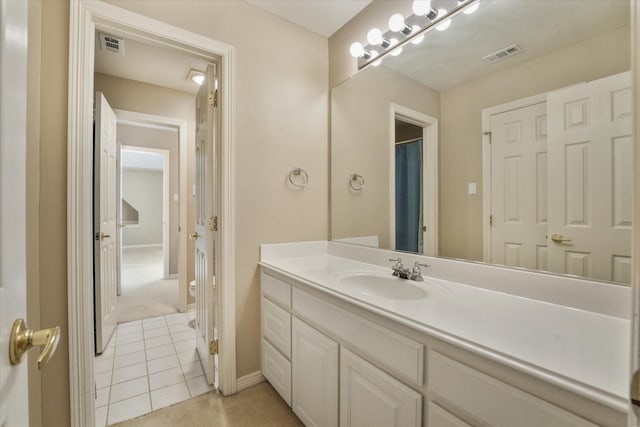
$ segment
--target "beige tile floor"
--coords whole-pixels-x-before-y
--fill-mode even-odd
[[[182,426],[197,427],[242,427],[265,426],[269,427],[304,426],[301,422],[270,385],[265,382],[230,397],[223,397],[214,391],[132,420],[126,421],[116,425],[122,427],[178,427]]]

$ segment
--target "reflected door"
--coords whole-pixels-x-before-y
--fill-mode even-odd
[[[632,139],[631,82],[630,73],[626,72],[548,94],[547,100],[549,116],[549,242],[549,263],[551,271],[625,283],[630,283],[630,258],[632,214]]]
[[[491,200],[492,212],[491,243],[491,262],[510,266],[544,270],[548,270],[546,237],[547,225],[547,119],[546,106],[544,102],[491,116]]]
[[[215,137],[216,133],[215,94],[215,66],[208,66],[206,74],[206,79],[200,88],[196,98],[196,174],[195,178],[196,200],[196,216],[195,233],[191,235],[195,240],[196,317],[195,322],[197,349],[209,384],[218,385],[216,367],[217,351],[215,347],[217,342],[215,283],[217,270],[216,265],[217,259],[215,251],[218,238],[216,212],[217,207],[216,176],[216,150]]]

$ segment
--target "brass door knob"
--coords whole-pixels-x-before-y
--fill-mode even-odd
[[[561,244],[559,243],[572,243],[572,240],[563,236],[563,235],[557,233],[553,233],[550,238],[555,243]]]
[[[37,363],[38,369],[41,370],[44,365],[46,365],[55,352],[60,338],[60,328],[57,326],[52,328],[35,331],[27,328],[26,324],[23,319],[19,319],[14,322],[11,333],[9,346],[11,365],[18,365],[21,361],[21,357],[26,351],[35,346],[44,346],[43,350],[38,358]]]
[[[189,234],[189,238],[193,240],[197,239],[201,236],[196,232],[195,233]]]

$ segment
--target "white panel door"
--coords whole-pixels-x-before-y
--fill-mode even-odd
[[[97,91],[95,99],[94,162],[94,280],[96,353],[102,353],[106,347],[117,325],[117,321],[115,309],[117,301],[117,263],[116,234],[118,230],[116,208],[117,204],[116,187],[116,137],[117,123],[115,114],[103,94]]]
[[[549,121],[548,157],[549,193],[549,220],[548,237],[550,271],[595,278],[610,281],[629,283],[631,274],[630,263],[632,212],[632,135],[631,84],[630,73],[628,72],[552,92],[547,98]]]
[[[547,116],[545,103],[540,103],[491,116],[491,204],[493,223],[491,230],[491,257],[490,262],[504,265],[544,270],[548,270],[546,237],[547,212]]]
[[[340,427],[418,427],[422,425],[422,396],[416,392],[374,366],[343,347],[340,352]]]
[[[305,425],[311,427],[330,427],[338,425],[338,344],[332,340],[293,316],[292,331],[292,409]]]
[[[0,113],[0,351],[0,426],[29,426],[27,364],[25,355],[21,364],[14,366],[10,364],[8,347],[12,325],[16,319],[26,319],[26,226],[25,222],[26,150],[26,100],[27,2],[7,0],[0,0]]]
[[[206,74],[206,79],[200,88],[196,98],[196,175],[195,179],[196,195],[196,217],[195,232],[191,236],[195,241],[196,316],[196,337],[197,347],[208,382],[217,386],[217,354],[211,355],[210,344],[218,339],[217,324],[217,313],[215,289],[215,283],[217,267],[216,262],[216,251],[218,240],[216,218],[217,201],[216,180],[216,110],[212,103],[215,90],[215,66],[208,66]]]

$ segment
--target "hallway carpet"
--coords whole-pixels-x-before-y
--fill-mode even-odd
[[[163,280],[163,268],[162,247],[153,247],[133,247],[123,248],[122,265],[122,289],[116,305],[116,314],[118,323],[133,321],[178,312],[179,307],[178,298],[178,279]]]

